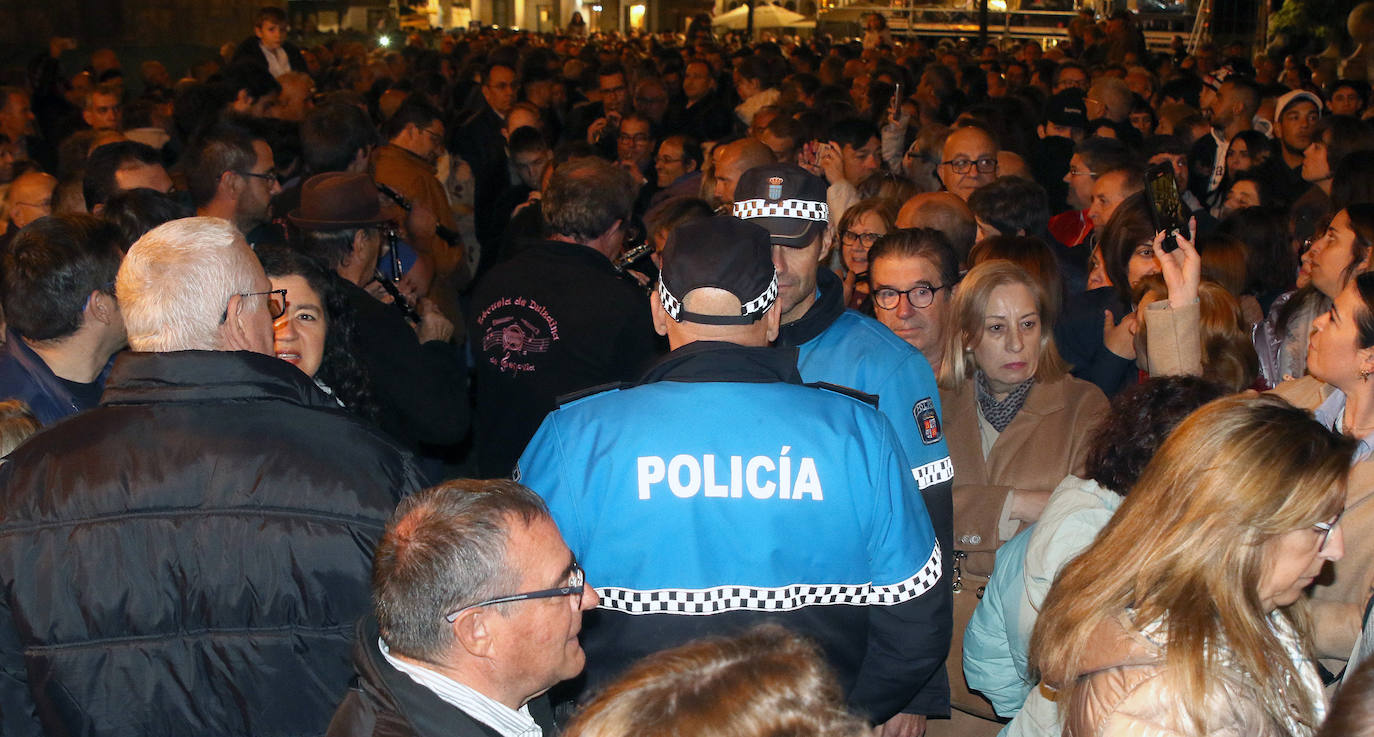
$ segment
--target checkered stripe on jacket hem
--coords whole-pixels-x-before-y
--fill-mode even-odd
[[[853,585],[843,584],[796,584],[775,588],[766,588],[732,585],[693,590],[681,589],[638,590],[610,587],[595,589],[601,598],[601,608],[635,615],[650,614],[706,615],[745,610],[776,612],[791,611],[812,606],[839,605],[864,606],[900,604],[915,599],[936,585],[940,579],[942,568],[941,552],[937,543],[925,565],[910,578],[890,585],[875,586],[870,583]]]

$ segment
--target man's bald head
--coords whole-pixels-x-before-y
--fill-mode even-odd
[[[896,223],[897,228],[932,228],[944,234],[958,256],[960,265],[965,264],[976,238],[977,225],[974,213],[963,199],[949,192],[935,192],[915,195],[900,208]]]
[[[53,193],[58,183],[55,177],[40,171],[29,171],[16,178],[11,184],[6,196],[6,201],[9,218],[17,227],[21,228],[38,219],[52,214],[52,203]]]
[[[998,177],[1016,177],[1030,181],[1036,181],[1027,161],[1021,155],[1009,150],[1002,150],[997,153],[998,165]]]
[[[714,193],[719,204],[732,203],[737,182],[743,173],[755,167],[776,163],[776,157],[766,145],[753,138],[745,138],[716,148],[713,152],[715,185]]]

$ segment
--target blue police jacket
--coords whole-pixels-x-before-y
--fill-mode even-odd
[[[800,352],[798,365],[803,381],[836,384],[876,396],[879,410],[891,420],[919,487],[942,550],[953,551],[952,486],[954,471],[943,432],[939,393],[932,370],[924,356],[877,321],[845,307],[842,283],[830,270],[819,269],[817,300],[802,318],[781,328],[778,347],[796,346]],[[949,687],[946,673],[941,669],[903,711],[916,714],[943,715],[949,714]]]
[[[657,364],[638,387],[603,392],[565,404],[548,416],[518,462],[518,478],[546,499],[558,525],[601,598],[600,608],[583,625],[589,690],[602,684],[639,657],[709,634],[733,631],[765,619],[777,620],[818,640],[857,709],[880,721],[898,712],[942,666],[950,640],[950,594],[941,583],[942,554],[898,437],[886,418],[859,397],[802,385],[794,351],[700,342],[679,348]]]

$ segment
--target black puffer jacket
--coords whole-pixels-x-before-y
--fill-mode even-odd
[[[0,735],[255,735],[263,737],[322,734],[351,677],[348,659],[353,623],[370,608],[368,583],[373,549],[398,498],[419,488],[419,477],[409,458],[383,435],[341,410],[295,367],[258,353],[195,352],[123,354],[114,366],[100,407],[64,421],[31,439],[0,465]]]

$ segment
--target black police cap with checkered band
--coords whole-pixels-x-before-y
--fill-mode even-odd
[[[762,226],[769,231],[772,243],[793,248],[806,248],[825,230],[829,217],[826,194],[827,188],[824,180],[795,165],[787,164],[773,164],[753,168],[745,172],[737,182],[733,210],[735,216]]]

